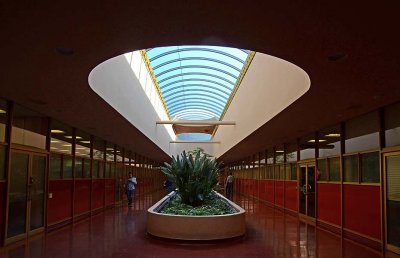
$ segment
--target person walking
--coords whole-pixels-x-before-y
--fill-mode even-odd
[[[233,183],[234,179],[232,173],[230,173],[226,179],[225,185],[226,193],[226,197],[231,200],[233,199]]]
[[[137,182],[136,177],[133,176],[132,173],[129,173],[129,177],[126,182],[126,191],[128,202],[128,206],[131,207],[132,207],[132,203],[134,195],[135,189],[136,184],[137,186]]]

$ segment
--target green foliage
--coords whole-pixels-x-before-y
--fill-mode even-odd
[[[199,152],[200,154],[200,156],[205,156],[209,158],[212,157],[212,156],[206,153],[205,153],[204,149],[200,148],[201,147],[196,147],[196,148],[190,151],[188,151],[188,155],[191,155],[195,157]]]
[[[211,159],[205,155],[201,155],[201,152],[197,152],[195,156],[189,154],[188,156],[185,151],[181,155],[176,157],[173,156],[170,164],[166,163],[161,168],[162,172],[172,181],[175,187],[177,187],[177,193],[181,198],[183,203],[192,206],[198,206],[202,204],[207,196],[210,194],[213,188],[218,182],[217,178],[219,170],[219,165],[215,159]]]
[[[195,207],[182,203],[182,199],[178,196],[172,199],[161,211],[161,213],[167,214],[180,215],[199,216],[216,215],[231,214],[236,212],[234,209],[218,197],[211,193],[204,201],[203,205],[197,206]]]

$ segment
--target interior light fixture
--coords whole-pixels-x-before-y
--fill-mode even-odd
[[[51,132],[52,133],[66,133],[64,131],[56,129],[52,129]]]
[[[81,147],[77,147],[74,149],[79,150],[83,150],[88,148]]]
[[[65,136],[65,138],[70,139],[72,139],[72,136]],[[76,139],[82,139],[82,137],[78,136],[76,136]]]
[[[64,144],[61,146],[66,147],[70,147],[72,145],[70,144]]]
[[[51,147],[51,149],[59,149],[56,147]]]
[[[51,140],[51,143],[59,143],[61,141],[55,140]]]
[[[338,133],[331,133],[324,136],[328,137],[338,137],[342,136]]]
[[[79,142],[86,144],[90,144],[90,141],[84,140]]]
[[[7,113],[5,110],[0,109],[0,114],[4,114]]]
[[[314,139],[312,139],[307,142],[313,143],[317,141]],[[323,139],[319,139],[321,140],[318,140],[318,142],[325,142],[327,141]]]
[[[65,150],[63,149],[58,151],[65,152],[70,152],[70,150]]]
[[[283,153],[285,151],[281,150],[277,150],[274,152],[279,153]]]

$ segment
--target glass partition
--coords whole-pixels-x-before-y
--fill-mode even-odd
[[[18,105],[15,105],[14,109],[12,129],[12,137],[11,141],[12,143],[30,146],[42,149],[46,149],[46,140],[48,129],[48,118],[40,114],[30,110],[24,108]]]

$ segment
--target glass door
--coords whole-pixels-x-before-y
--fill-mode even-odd
[[[316,184],[315,175],[315,163],[306,163],[304,164],[299,164],[299,203],[299,213],[303,215],[308,217],[315,218],[315,182]]]
[[[45,183],[46,165],[47,159],[46,155],[35,154],[27,152],[11,150],[11,161],[9,183],[9,191],[7,215],[6,238],[6,243],[13,242],[27,237],[28,235],[43,231],[44,226],[45,198]]]
[[[385,205],[385,213],[386,239],[386,243],[387,249],[400,254],[400,219],[399,221],[400,213],[400,152],[395,153],[384,154],[385,166]]]

